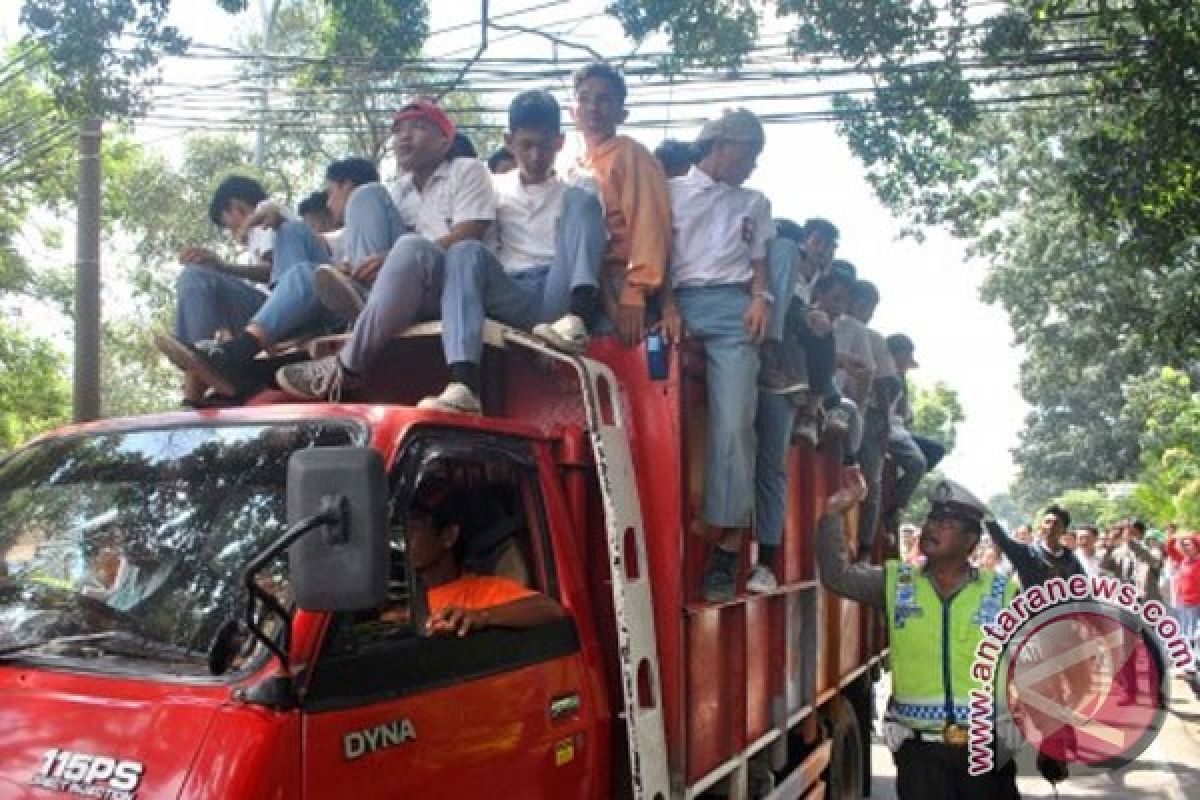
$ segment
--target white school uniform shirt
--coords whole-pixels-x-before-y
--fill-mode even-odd
[[[701,287],[749,282],[753,276],[751,261],[767,257],[767,242],[776,235],[769,200],[760,192],[715,181],[702,170],[693,166],[688,174],[669,181],[673,223],[673,234],[670,279],[675,288]]]
[[[877,331],[867,328],[867,334],[871,347],[872,357],[875,368],[874,380],[896,377],[898,374],[892,357],[887,347],[885,338]],[[878,407],[875,401],[874,393],[872,393],[872,407]]]
[[[519,168],[492,178],[496,196],[496,222],[487,241],[508,273],[551,264],[555,256],[556,234],[562,211],[567,184],[555,174],[538,184],[526,184],[520,179]]]
[[[840,354],[849,354],[866,363],[869,370],[874,373],[877,368],[874,359],[870,336],[867,328],[858,320],[844,313],[834,323],[834,334],[836,351]],[[839,369],[835,375],[835,383],[840,391],[844,391],[849,382],[849,376],[845,370]]]
[[[463,157],[443,161],[430,176],[423,189],[418,189],[408,173],[401,174],[388,188],[406,228],[432,241],[445,236],[453,226],[469,220],[496,220],[496,199],[489,170],[485,164],[477,159]]]

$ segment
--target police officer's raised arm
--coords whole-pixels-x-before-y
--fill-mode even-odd
[[[825,512],[819,521],[816,539],[816,552],[821,582],[831,591],[870,606],[883,608],[886,602],[885,587],[885,573],[882,567],[850,562],[844,529],[844,512],[862,499],[862,491],[857,487],[838,491],[829,499]]]

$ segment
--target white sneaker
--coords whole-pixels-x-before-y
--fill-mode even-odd
[[[568,314],[553,323],[543,323],[536,325],[533,329],[533,334],[561,351],[573,354],[581,354],[586,348],[589,341],[589,334],[583,321],[578,315]]]
[[[481,404],[478,397],[465,384],[458,382],[452,382],[447,385],[440,395],[427,397],[421,400],[417,407],[421,409],[447,411],[478,415],[482,414]]]
[[[758,594],[769,593],[778,590],[778,582],[772,571],[767,566],[760,564],[756,564],[747,579],[746,586],[747,591]]]

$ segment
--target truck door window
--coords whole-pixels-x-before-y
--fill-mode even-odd
[[[350,686],[377,697],[400,694],[459,679],[512,669],[579,649],[573,624],[567,619],[526,630],[489,629],[459,637],[430,635],[429,599],[420,575],[429,568],[430,548],[451,548],[461,575],[504,578],[490,583],[500,587],[512,585],[559,600],[537,472],[523,443],[455,436],[456,442],[418,441],[410,445],[395,471],[391,518],[391,581],[388,600],[383,608],[366,614],[343,614],[334,620],[316,671],[310,698],[317,706],[354,701],[345,691]],[[438,514],[445,514],[445,497],[453,503],[456,535],[438,521]],[[332,676],[340,673],[347,677],[340,687]]]

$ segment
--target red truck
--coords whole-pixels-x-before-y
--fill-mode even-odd
[[[798,446],[790,454],[790,504],[778,591],[711,606],[697,596],[707,543],[689,532],[699,506],[704,464],[704,362],[685,347],[672,355],[666,375],[651,376],[646,354],[598,338],[586,359],[559,354],[520,332],[488,322],[483,418],[419,410],[415,400],[440,388],[446,378],[435,324],[409,330],[354,404],[295,404],[266,393],[246,407],[99,422],[53,432],[6,456],[0,472],[0,798],[531,798],[862,797],[868,775],[871,680],[882,656],[875,618],[818,588],[811,536],[824,499],[842,479],[837,460]],[[526,630],[489,629],[461,637],[423,635],[424,603],[406,556],[402,517],[414,487],[430,473],[468,489],[489,523],[465,544],[463,557],[473,570],[506,575],[556,598],[568,612],[562,620]]]

